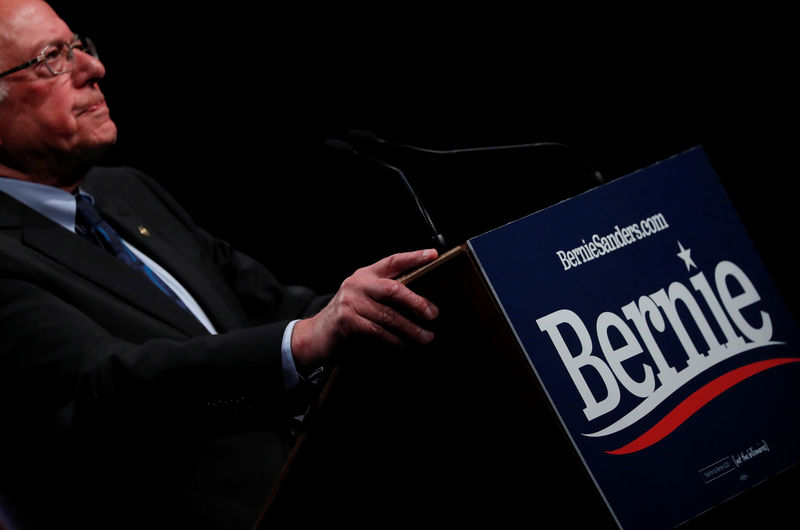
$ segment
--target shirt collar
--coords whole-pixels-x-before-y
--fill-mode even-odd
[[[0,177],[0,191],[4,192],[25,205],[56,223],[75,233],[75,217],[76,209],[75,196],[59,188],[55,187],[12,178]],[[82,191],[78,192],[82,194],[89,195]]]

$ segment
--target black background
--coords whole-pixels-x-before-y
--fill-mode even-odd
[[[702,144],[791,309],[797,316],[795,150],[797,107],[792,34],[787,13],[760,11],[619,11],[531,6],[516,12],[502,6],[437,10],[412,6],[353,9],[343,6],[262,7],[262,3],[220,3],[103,2],[91,1],[54,4],[74,31],[93,37],[108,71],[103,85],[120,138],[103,163],[137,166],[161,181],[203,226],[263,261],[285,283],[303,283],[322,291],[332,290],[351,272],[392,252],[430,246],[429,234],[397,175],[359,158],[332,155],[322,147],[326,138],[343,138],[353,129],[368,130],[390,141],[440,149],[537,142],[561,142],[576,148],[609,180]],[[506,155],[427,157],[406,151],[356,146],[404,169],[451,245],[555,202],[586,186],[587,168],[567,150],[541,147]]]
[[[108,71],[103,85],[120,138],[103,163],[138,166],[162,182],[203,226],[262,260],[286,283],[304,283],[320,290],[332,290],[351,271],[392,252],[430,246],[429,234],[397,175],[358,158],[332,155],[322,147],[326,138],[344,138],[351,129],[368,130],[389,141],[442,149],[548,141],[566,143],[581,152],[607,179],[614,179],[697,145],[703,145],[775,279],[794,308],[795,227],[793,183],[797,175],[793,158],[796,114],[790,56],[791,35],[783,26],[788,17],[779,12],[617,12],[543,8],[514,11],[503,7],[466,9],[324,7],[264,7],[255,3],[210,4],[145,2],[65,2],[53,4],[73,30],[93,37]],[[574,183],[585,183],[586,168],[565,149],[543,148],[516,152],[512,155],[425,157],[400,150],[378,151],[359,144],[359,151],[377,154],[405,171],[451,245],[574,193]]]

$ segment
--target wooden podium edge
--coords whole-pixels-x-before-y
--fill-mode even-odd
[[[447,251],[441,255],[435,260],[412,271],[398,278],[397,281],[406,285],[457,256],[468,251],[466,244],[462,244]]]

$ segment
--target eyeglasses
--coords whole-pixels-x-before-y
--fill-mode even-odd
[[[4,72],[0,73],[0,78],[10,74],[40,63],[44,63],[48,70],[54,75],[68,73],[74,70],[74,56],[73,49],[77,49],[96,58],[98,57],[96,49],[92,41],[85,37],[81,37],[75,34],[71,43],[61,42],[55,42],[48,45],[34,58],[23,64]]]

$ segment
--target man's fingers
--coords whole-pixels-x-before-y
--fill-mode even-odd
[[[298,322],[291,337],[294,356],[309,365],[329,355],[341,340],[361,335],[371,336],[390,344],[400,345],[409,340],[424,344],[433,340],[433,333],[412,321],[414,317],[432,320],[438,316],[439,310],[434,304],[394,279],[410,269],[421,266],[437,258],[439,253],[434,249],[396,254],[357,271],[343,282],[338,292],[326,308],[310,319]]]
[[[416,342],[425,343],[432,341],[434,337],[433,333],[414,323],[393,308],[374,302],[360,307],[358,313],[361,318],[361,323],[368,322],[368,332],[390,342],[395,342],[400,337],[406,337]]]
[[[395,278],[410,269],[418,267],[432,261],[438,257],[438,252],[434,249],[426,249],[422,250],[395,254],[382,259],[374,264],[366,268],[374,274],[380,277],[387,278]]]
[[[437,317],[439,313],[438,307],[427,299],[417,294],[406,286],[394,280],[386,279],[379,279],[368,282],[364,287],[365,294],[370,298],[383,304],[410,311],[415,315],[421,318],[431,320]]]

